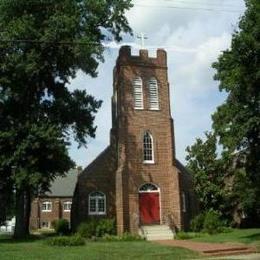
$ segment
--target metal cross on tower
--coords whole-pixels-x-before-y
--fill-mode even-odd
[[[137,34],[137,38],[141,40],[141,48],[144,49],[144,43],[145,39],[148,39],[147,35],[146,37],[145,34],[141,32],[138,36]]]

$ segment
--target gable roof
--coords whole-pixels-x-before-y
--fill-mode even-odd
[[[50,187],[50,192],[46,192],[45,195],[51,197],[72,197],[73,195],[77,180],[79,170],[77,169],[70,169],[66,175],[67,176],[61,177],[57,177],[52,183]]]

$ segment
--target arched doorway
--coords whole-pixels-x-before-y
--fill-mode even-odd
[[[149,183],[145,183],[147,184],[142,185],[139,190],[139,203],[140,219],[140,223],[144,225],[159,224],[160,224],[160,190],[156,185]]]

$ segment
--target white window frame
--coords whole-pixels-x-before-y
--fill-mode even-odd
[[[70,212],[71,211],[71,207],[72,203],[71,201],[66,201],[64,202],[63,203],[63,211],[66,212]],[[69,208],[65,209],[65,204],[67,208],[68,207]]]
[[[144,109],[143,94],[143,85],[141,77],[137,77],[132,80],[133,91],[134,107],[136,110],[140,110]]]
[[[52,212],[52,202],[50,201],[44,201],[42,204],[42,209],[41,207],[42,211],[43,212]],[[44,208],[45,206],[45,210]]]
[[[152,77],[148,82],[149,96],[149,109],[152,110],[159,110],[159,96],[158,83],[156,79],[157,78]]]
[[[89,194],[88,203],[89,201],[88,207],[88,211],[89,215],[106,215],[106,195],[102,192],[98,191],[94,191]],[[99,208],[99,201],[102,200],[103,200],[104,206],[104,211],[100,211]],[[92,211],[91,209],[90,202],[91,200],[95,200],[95,211]],[[99,195],[96,194],[100,193],[99,194]]]
[[[146,131],[145,133],[144,131],[143,138],[143,163],[146,164],[154,164],[154,145],[153,138],[152,134],[148,131]],[[145,157],[146,149],[148,148],[145,148],[145,135],[149,134],[147,135],[149,135],[151,142],[151,153],[152,159],[150,160],[146,160]],[[146,145],[148,145],[147,143]]]
[[[139,193],[159,193],[160,191],[160,189],[156,184],[152,183],[146,183],[142,185],[142,187],[141,185],[139,189]]]

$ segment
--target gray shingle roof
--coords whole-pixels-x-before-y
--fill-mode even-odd
[[[78,170],[76,169],[72,169],[68,173],[67,172],[65,177],[57,177],[53,182],[51,185],[50,190],[50,192],[46,192],[46,194],[44,195],[55,197],[72,197],[74,192],[75,187],[77,180],[78,174]]]

